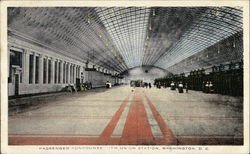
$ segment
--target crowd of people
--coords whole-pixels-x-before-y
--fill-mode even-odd
[[[170,89],[172,90],[176,90],[177,89],[179,93],[183,93],[185,88],[186,92],[187,94],[188,92],[188,85],[186,82],[184,86],[182,82],[176,82],[176,84],[173,80],[170,85]],[[160,89],[162,87],[166,88],[169,87],[165,84],[166,85],[161,85],[161,83],[159,82],[158,82],[154,83],[154,85],[155,87]]]
[[[151,88],[151,86],[152,88],[151,83],[144,82],[143,85],[144,88]]]

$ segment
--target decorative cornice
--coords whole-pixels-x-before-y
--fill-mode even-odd
[[[25,42],[30,43],[38,47],[43,48],[50,51],[56,52],[56,53],[66,57],[68,57],[72,59],[76,60],[80,62],[84,63],[86,62],[82,60],[84,59],[78,58],[80,57],[70,55],[64,52],[62,52],[62,50],[55,49],[54,47],[51,47],[40,42],[30,37],[15,30],[9,28],[8,31],[8,36],[12,36]]]

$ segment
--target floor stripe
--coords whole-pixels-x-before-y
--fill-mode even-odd
[[[124,100],[119,100],[105,99],[92,99],[88,100],[75,100],[73,101],[74,103],[78,102],[82,103],[81,102],[87,103],[85,102],[93,102],[91,101],[98,102],[106,103],[109,102],[121,102]]]
[[[162,138],[164,137],[158,124],[155,118],[154,117],[152,112],[144,96],[143,98],[143,103],[145,107],[148,117],[148,118],[151,128],[153,135],[155,138]]]
[[[187,104],[198,103],[202,103],[201,100],[192,100],[194,101],[186,100],[174,100],[175,103],[183,103]],[[223,101],[219,101],[213,100],[212,103],[221,104],[221,105],[226,104],[238,104],[238,102]],[[167,100],[159,100],[159,97],[155,98],[158,99],[157,102],[166,103],[171,103],[171,100],[168,99],[168,101],[166,97],[165,99]]]
[[[120,118],[122,113],[128,102],[129,98],[129,96],[127,96],[123,102],[118,110],[112,118],[108,125],[106,127],[101,134],[100,137],[106,138],[111,136]]]
[[[240,116],[241,117],[233,117],[217,116],[168,116],[165,118],[163,119],[170,120],[239,120],[244,118]]]
[[[189,109],[200,108],[210,109],[217,108],[215,109],[222,108],[229,108],[229,106],[196,106],[198,105],[190,106],[186,106],[182,105],[184,106],[180,105],[175,105],[177,106],[173,106],[173,108],[183,108],[181,109],[186,108],[191,108]]]
[[[142,102],[142,100],[140,96],[137,96],[141,93],[139,93],[139,89],[135,89],[134,101],[133,102],[130,107],[129,111],[125,124],[120,144],[123,145],[146,145],[155,144],[153,136],[148,119],[145,108]]]
[[[55,134],[47,136],[37,135],[28,135],[28,134],[24,136],[16,135],[9,135],[9,137],[14,138],[12,137],[24,138],[24,139],[28,137],[37,138],[56,138],[54,137],[61,138],[67,138],[65,137],[70,138],[91,138],[89,137],[93,138],[97,138],[100,136],[98,135],[83,135],[85,136],[81,135],[73,135],[75,134],[71,135],[57,135]]]
[[[10,136],[20,136],[18,137],[25,136],[38,136],[36,137],[41,136],[46,136],[44,137],[49,136],[63,136],[61,137],[66,136],[95,136],[99,137],[99,134],[7,134]]]
[[[221,134],[223,135],[219,134],[185,134],[183,135],[177,135],[175,136],[182,137],[195,137],[193,136],[202,137],[239,137],[237,138],[241,137],[242,139],[243,135],[229,135],[223,134],[225,135]]]
[[[120,136],[121,138],[121,135],[123,131],[123,130],[126,120],[128,113],[131,103],[131,99],[129,99],[128,103],[127,103],[125,108],[124,111],[123,111],[121,116],[114,130],[112,135],[111,136],[111,137],[115,137]]]
[[[52,107],[50,106],[61,107],[99,107],[97,108],[104,107],[108,107],[106,108],[115,107],[119,107],[119,105],[97,105],[99,104],[95,105],[84,105],[76,104],[78,105],[72,104],[74,105],[64,104],[42,104],[44,105],[39,105],[39,107],[44,107],[45,106]]]
[[[67,118],[74,119],[110,119],[113,117],[111,116],[68,116],[52,115],[10,115],[9,118],[13,119],[22,118],[20,119],[25,118],[30,118],[28,119],[36,118],[50,118],[54,119],[52,118],[59,119],[69,119]]]
[[[93,137],[87,138],[78,138],[60,137],[51,137],[48,139],[49,138],[37,137],[38,138],[28,137],[23,138],[21,137],[9,137],[9,144],[12,145],[96,145],[98,144],[95,144],[99,142],[99,138],[91,138]]]
[[[166,144],[175,145],[177,144],[177,140],[175,136],[166,124],[164,120],[157,110],[156,109],[150,100],[146,95],[145,93],[145,95],[146,99],[154,116],[156,120],[157,121],[160,128],[165,137],[166,143]]]

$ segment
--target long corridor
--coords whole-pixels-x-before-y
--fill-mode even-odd
[[[21,99],[17,99],[18,102],[35,100],[38,104],[17,110],[13,110],[9,112],[9,144],[12,145],[231,145],[229,144],[239,145],[243,144],[243,116],[241,102],[240,98],[216,94],[207,94],[197,91],[190,91],[187,93],[179,93],[168,88],[157,89],[155,88],[132,88],[128,86],[121,86],[108,89],[95,89],[91,91],[68,94],[57,95],[48,97],[44,96]]]

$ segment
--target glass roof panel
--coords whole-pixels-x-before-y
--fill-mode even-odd
[[[113,8],[108,8],[104,10],[106,11],[102,11],[102,9],[96,8],[96,12],[97,11],[107,30],[110,34],[113,41],[118,50],[124,59],[129,68],[130,68],[141,65],[144,52],[144,41],[146,37],[146,33],[147,31],[150,8],[136,7],[123,8],[121,7],[117,7]],[[104,21],[109,18],[109,22],[113,24],[107,24],[108,22]]]
[[[176,45],[172,46],[164,55],[164,56],[157,61],[155,65],[159,67],[165,68],[165,69],[195,54],[204,50],[209,47],[226,38],[242,30],[242,12],[241,8],[236,9],[228,7],[217,7],[215,8],[210,8],[191,26],[189,30],[184,33]],[[230,12],[231,16],[226,16],[225,14]]]

